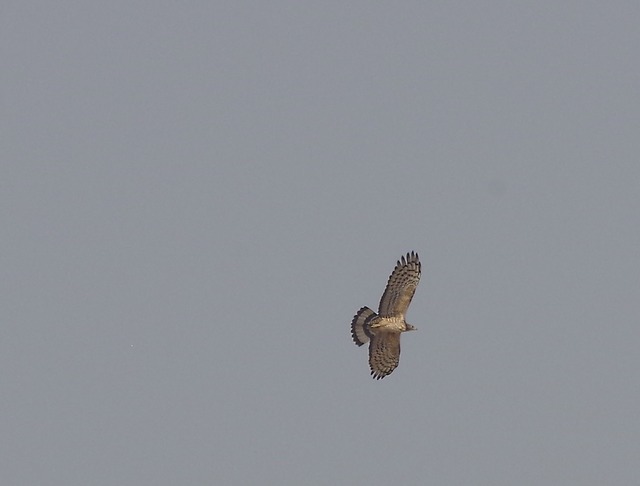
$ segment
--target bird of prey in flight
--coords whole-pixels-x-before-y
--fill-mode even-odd
[[[385,290],[380,302],[377,314],[368,307],[362,307],[356,314],[351,323],[351,333],[354,343],[359,346],[369,342],[369,363],[372,377],[379,380],[390,374],[398,366],[400,353],[400,336],[402,332],[416,330],[414,326],[405,322],[405,315],[420,279],[421,273],[421,264],[417,253],[411,252],[399,260],[390,276]]]

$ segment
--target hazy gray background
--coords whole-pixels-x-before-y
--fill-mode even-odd
[[[72,2],[4,1],[2,11],[1,326],[0,330],[1,426],[0,474],[5,485],[399,484],[418,485],[638,485],[640,449],[640,227],[640,118],[639,5],[635,2]],[[409,249],[420,252],[425,273],[407,317],[421,330],[404,336],[400,368],[379,383],[369,377],[366,352],[351,343],[348,324],[360,305],[376,306],[395,261]]]

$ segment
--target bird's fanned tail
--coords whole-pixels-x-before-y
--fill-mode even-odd
[[[351,325],[351,333],[353,341],[356,345],[361,346],[366,343],[371,339],[372,335],[370,331],[370,325],[380,318],[377,314],[369,308],[365,306],[360,309],[353,318]]]

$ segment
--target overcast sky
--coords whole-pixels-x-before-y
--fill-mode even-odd
[[[4,1],[1,9],[2,101],[1,180],[0,467],[3,484],[56,486],[253,484],[482,485],[637,485],[640,453],[640,57],[640,5],[635,2],[300,2]],[[349,322],[360,306],[376,307],[396,259],[412,249],[420,253],[424,272],[407,317],[420,331],[403,335],[400,367],[382,381],[370,379],[366,351],[350,342]]]

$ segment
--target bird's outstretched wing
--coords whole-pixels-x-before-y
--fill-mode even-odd
[[[369,348],[369,361],[372,377],[376,379],[383,378],[392,372],[399,364],[400,348],[400,333],[391,333],[383,332],[372,336]]]
[[[378,314],[383,317],[397,317],[404,316],[408,308],[420,279],[421,273],[421,264],[419,260],[418,254],[412,251],[398,261],[394,270],[390,276],[384,293],[380,301]]]

